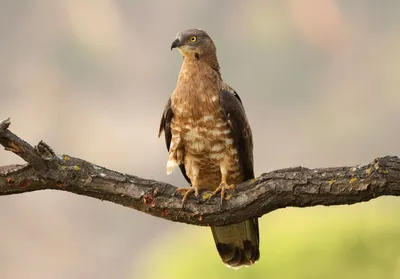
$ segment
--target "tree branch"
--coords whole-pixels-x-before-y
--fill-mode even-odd
[[[291,207],[305,207],[319,205],[332,205],[351,204],[370,200],[377,197],[387,195],[400,196],[400,159],[396,157],[388,157],[379,158],[367,165],[354,167],[320,168],[311,170],[303,167],[288,168],[266,173],[257,178],[236,186],[236,191],[228,194],[227,199],[221,204],[219,198],[215,197],[206,202],[211,192],[202,192],[198,201],[191,195],[183,209],[181,203],[182,196],[175,194],[176,187],[165,183],[141,178],[107,169],[68,155],[56,155],[50,147],[42,141],[34,148],[9,130],[10,120],[0,121],[0,144],[25,160],[29,164],[23,165],[0,166],[0,195],[9,195],[48,189],[66,191],[116,203],[165,219],[197,225],[221,225],[239,222],[252,217],[259,216],[280,208]]]

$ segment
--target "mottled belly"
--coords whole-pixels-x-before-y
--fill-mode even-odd
[[[212,190],[217,188],[221,181],[221,168],[227,169],[227,184],[236,184],[242,182],[243,178],[240,166],[238,153],[234,143],[229,125],[225,120],[220,117],[210,116],[198,121],[186,121],[180,122],[180,127],[176,127],[176,123],[172,123],[172,129],[179,133],[181,143],[178,152],[182,152],[186,173],[192,182],[195,175],[197,176],[198,187]]]

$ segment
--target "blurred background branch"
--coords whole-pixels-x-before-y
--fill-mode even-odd
[[[382,157],[365,166],[349,167],[309,169],[301,167],[289,168],[266,173],[252,180],[236,186],[236,193],[230,193],[222,203],[218,202],[218,198],[211,198],[211,192],[203,192],[199,201],[190,198],[182,207],[181,197],[175,195],[175,187],[169,184],[152,180],[143,179],[135,176],[119,173],[67,155],[57,156],[49,146],[42,141],[34,148],[7,129],[11,122],[7,119],[0,123],[0,142],[6,149],[15,153],[26,161],[28,165],[13,165],[0,167],[0,195],[9,195],[47,189],[61,190],[109,201],[169,220],[204,226],[209,225],[220,225],[239,222],[254,216],[261,216],[276,209],[288,207],[303,207],[319,205],[330,205],[351,204],[369,200],[384,195],[400,196],[400,159],[396,157]]]

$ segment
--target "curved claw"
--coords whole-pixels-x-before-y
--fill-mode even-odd
[[[234,185],[228,185],[227,183],[223,182],[222,181],[218,187],[216,188],[212,194],[209,199],[210,199],[214,196],[220,192],[221,192],[221,205],[225,197],[225,191],[228,190],[234,190]]]
[[[179,188],[175,191],[178,192],[183,196],[182,201],[182,206],[183,206],[188,197],[190,193],[194,192],[195,197],[198,198],[199,196],[199,192],[198,187],[194,187],[190,188]],[[181,193],[184,192],[184,194]]]

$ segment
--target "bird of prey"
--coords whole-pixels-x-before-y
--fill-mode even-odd
[[[190,29],[178,33],[171,46],[171,50],[177,48],[184,57],[176,87],[166,105],[162,117],[159,132],[159,136],[164,132],[168,151],[167,174],[171,174],[175,167],[179,166],[184,176],[192,188],[178,188],[177,191],[184,192],[182,203],[184,203],[191,192],[198,198],[199,189],[212,190],[214,196],[221,191],[221,202],[224,198],[225,190],[236,184],[254,178],[252,133],[239,95],[228,85],[222,79],[214,42],[205,31],[197,29]],[[232,267],[249,266],[259,259],[259,231],[257,217],[236,224],[211,227],[217,249],[222,260],[227,265]]]

